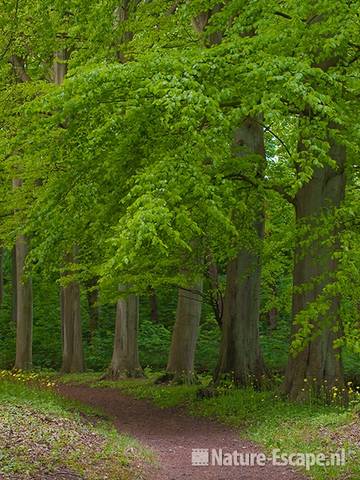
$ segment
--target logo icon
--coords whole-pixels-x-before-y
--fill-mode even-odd
[[[208,466],[209,464],[209,449],[192,449],[192,465],[195,466]]]

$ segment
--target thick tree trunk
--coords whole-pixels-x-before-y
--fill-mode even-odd
[[[33,317],[32,280],[25,276],[25,266],[29,248],[27,238],[23,235],[18,235],[15,246],[16,287],[16,356],[14,368],[24,370],[32,368],[32,339]],[[21,179],[13,179],[13,188],[20,188],[22,184]]]
[[[97,286],[98,278],[93,278],[86,284],[87,290],[87,298],[89,309],[89,325],[90,343],[93,338],[97,328],[99,320],[99,313],[100,315],[98,302],[99,296],[99,290]]]
[[[186,383],[190,383],[195,380],[194,367],[195,354],[201,316],[202,302],[202,281],[193,286],[193,288],[188,290],[180,288],[178,294],[178,300],[175,325],[174,326],[167,368],[167,376],[172,378],[175,382]]]
[[[131,294],[126,297],[121,298],[117,301],[116,312],[114,340],[112,360],[108,369],[103,378],[109,378],[116,379],[122,377],[138,377],[144,375],[139,361],[138,346],[139,308],[139,299],[137,295]],[[129,0],[121,0],[114,12],[114,17],[116,26],[124,22],[128,19],[131,7],[137,8],[138,1],[132,2]],[[125,31],[118,40],[119,44],[119,48],[116,53],[117,59],[120,63],[125,63],[129,60],[121,47],[133,38],[133,34],[131,31]],[[122,284],[119,288],[120,292],[124,293],[126,289]]]
[[[130,294],[125,298],[120,298],[117,303],[113,352],[111,363],[106,376],[115,379],[122,377],[138,377],[143,375],[142,369],[140,365],[138,350],[138,335],[139,313],[139,300],[138,296],[134,294]]]
[[[61,288],[61,309],[62,331],[62,364],[61,371],[65,373],[76,372],[82,372],[84,369],[84,361],[82,337],[80,290],[80,284],[76,281],[72,281]],[[65,49],[54,54],[54,81],[57,85],[61,85],[67,73],[67,64],[68,54]],[[73,253],[66,255],[65,263],[75,263],[76,259],[76,249],[73,247]],[[70,272],[64,272],[65,278]]]
[[[24,370],[32,368],[32,338],[33,316],[32,293],[32,283],[31,278],[25,277],[25,265],[28,252],[28,239],[23,235],[19,235],[16,241],[16,276],[17,280],[16,297],[17,301],[16,310],[17,314],[16,325],[16,358],[14,368]]]
[[[222,337],[219,361],[213,378],[217,384],[224,374],[232,376],[235,383],[240,386],[259,385],[265,370],[259,340],[260,296],[261,268],[261,243],[263,238],[264,222],[261,198],[257,198],[257,219],[254,225],[254,231],[258,245],[253,249],[242,249],[236,257],[230,261],[227,270],[227,280],[224,298],[224,303],[222,323]],[[235,134],[235,147],[240,148],[235,155],[244,156],[257,154],[259,158],[257,171],[259,176],[262,176],[265,160],[264,136],[263,129],[256,119],[248,118]]]
[[[344,384],[340,349],[334,349],[334,342],[342,333],[341,321],[339,312],[340,298],[324,291],[333,284],[338,266],[334,255],[339,248],[338,233],[333,226],[335,209],[340,206],[345,194],[345,172],[346,148],[331,141],[330,157],[336,162],[336,169],[326,166],[315,170],[310,181],[299,190],[296,197],[296,216],[298,235],[293,276],[293,338],[298,334],[300,326],[296,324],[297,317],[323,296],[328,308],[316,318],[308,319],[312,336],[302,351],[289,358],[284,385],[284,390],[292,400],[303,400],[312,395],[330,397],[334,392],[333,387],[341,389]],[[301,244],[305,242],[305,247]]]
[[[124,22],[129,19],[130,10],[136,8],[140,0],[130,1],[132,0],[123,0],[119,2],[119,6],[115,9],[114,14],[116,26]],[[120,39],[119,38],[119,43],[123,45],[132,40],[133,36],[133,32],[129,31],[124,31]],[[128,59],[126,57],[124,52],[120,48],[117,53],[117,60],[121,63],[127,63]]]
[[[82,339],[82,330],[80,310],[80,287],[78,282],[74,281],[61,288],[61,306],[62,328],[62,366],[61,370],[63,373],[82,372],[84,369],[84,363]]]
[[[224,298],[223,327],[219,362],[215,374],[215,382],[219,382],[224,374],[230,374],[236,384],[240,386],[257,385],[261,384],[261,378],[264,373],[264,369],[259,340],[260,290],[260,281],[261,277],[260,258],[258,254],[243,249],[238,256],[229,263],[227,271],[227,280]],[[259,237],[264,227],[259,221],[258,230]]]

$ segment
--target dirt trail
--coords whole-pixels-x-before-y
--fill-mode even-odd
[[[135,438],[154,452],[158,460],[158,466],[147,472],[145,480],[254,480],[304,480],[305,477],[284,466],[275,466],[269,463],[264,466],[241,467],[219,466],[192,466],[192,449],[223,449],[223,453],[236,451],[241,452],[260,452],[259,448],[250,442],[239,438],[239,434],[234,430],[216,422],[205,419],[191,417],[176,409],[161,409],[144,400],[138,400],[121,393],[118,389],[104,388],[93,388],[85,386],[65,385],[59,387],[60,393],[65,396],[99,408],[112,417],[115,426],[119,432],[128,434]]]

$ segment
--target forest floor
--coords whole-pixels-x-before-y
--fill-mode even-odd
[[[289,467],[271,465],[269,462],[264,466],[255,465],[251,466],[192,466],[192,449],[223,449],[223,453],[230,452],[252,453],[259,452],[259,448],[254,443],[240,438],[237,431],[218,422],[187,415],[186,412],[176,407],[163,409],[145,400],[140,400],[124,394],[114,388],[97,388],[81,385],[66,384],[58,387],[61,394],[68,398],[77,400],[102,410],[111,417],[115,426],[119,432],[127,434],[135,438],[155,453],[157,460],[154,469],[149,469],[145,476],[146,480],[229,480],[236,479],[259,480],[265,479],[270,480],[298,480],[306,478]]]
[[[288,402],[280,397],[276,387],[261,391],[234,388],[224,385],[212,398],[199,398],[197,394],[199,386],[153,384],[156,373],[147,372],[147,378],[115,381],[99,380],[99,373],[72,374],[63,376],[48,372],[32,373],[16,373],[2,371],[0,375],[0,480],[103,480],[211,480],[229,480],[233,479],[254,480],[298,480],[302,479],[325,480],[360,480],[360,411],[358,402],[346,407],[313,402],[301,405]],[[222,466],[192,466],[192,449],[222,449],[225,454],[236,451],[240,454],[262,452],[269,457],[275,448],[284,453],[323,453],[327,456],[342,449],[346,450],[346,462],[344,466],[315,466],[310,469],[273,465],[268,461],[265,466],[240,467]],[[202,381],[205,386],[210,379],[204,377]]]
[[[130,437],[119,434],[110,421],[100,412],[83,404],[65,399],[53,391],[53,384],[49,382],[39,382],[36,377],[0,371],[0,480],[129,480],[144,479],[143,473],[148,463],[153,463],[152,454]]]
[[[360,439],[359,404],[357,400],[347,407],[336,405],[326,405],[313,401],[308,404],[291,403],[279,397],[277,385],[272,385],[268,390],[238,389],[226,384],[217,391],[218,395],[211,398],[198,398],[199,385],[171,385],[153,383],[160,373],[147,371],[147,378],[113,381],[99,380],[99,373],[71,374],[58,378],[62,390],[72,397],[97,406],[112,415],[117,428],[131,434],[153,450],[158,458],[158,472],[145,478],[166,479],[217,479],[310,478],[316,480],[360,480]],[[261,469],[253,467],[233,470],[229,467],[191,467],[191,450],[198,448],[223,448],[223,452],[238,450],[243,452],[260,451],[270,455],[275,448],[284,453],[307,452],[329,456],[343,449],[346,453],[345,466],[313,466],[308,472],[304,468],[296,473],[290,469],[276,467]],[[209,378],[205,376],[199,379],[206,386]]]

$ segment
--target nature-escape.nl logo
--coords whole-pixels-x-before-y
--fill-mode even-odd
[[[298,452],[294,453],[289,453],[283,452],[279,449],[274,449],[269,456],[261,452],[247,452],[229,451],[225,452],[222,448],[218,449],[198,448],[192,450],[192,466],[237,466],[241,467],[264,466],[269,463],[276,466],[305,467],[308,471],[314,466],[326,467],[329,466],[344,466],[347,458],[351,452],[347,452],[343,449],[333,453],[328,454],[322,453],[312,453],[308,452],[302,453]]]

